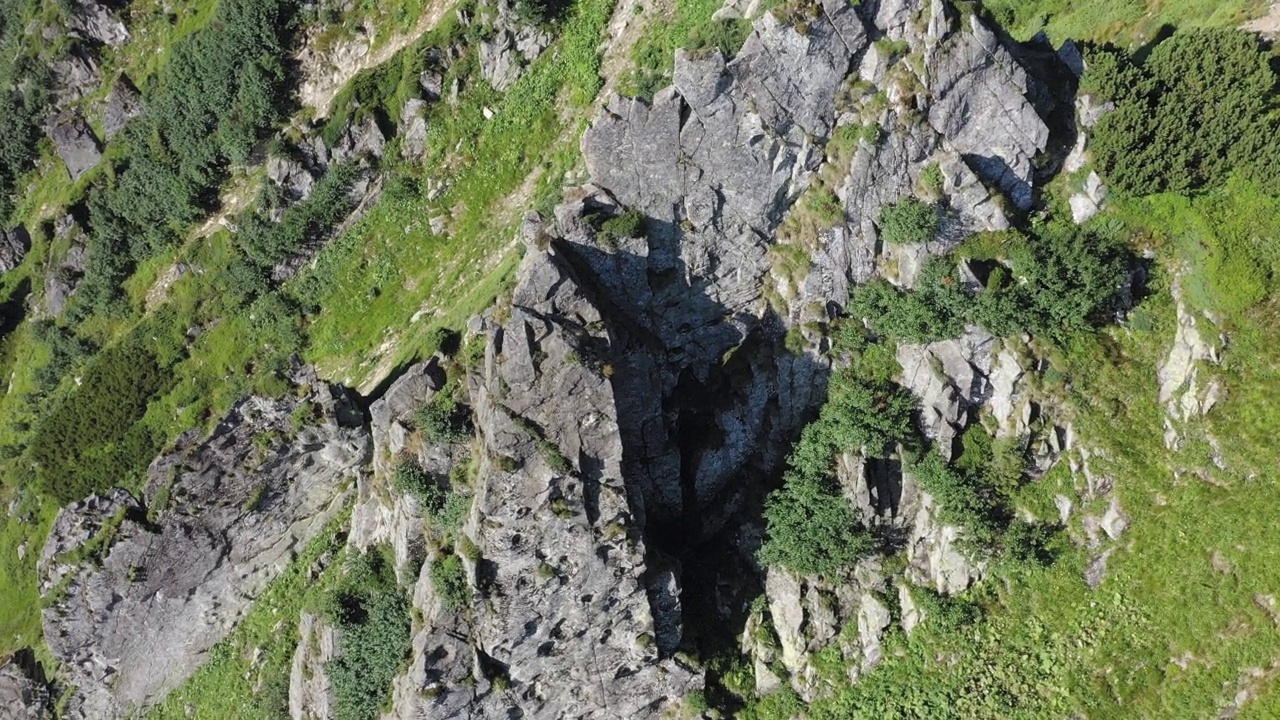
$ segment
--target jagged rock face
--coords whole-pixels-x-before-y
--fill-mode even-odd
[[[331,150],[331,157],[333,162],[343,162],[357,159],[362,156],[381,157],[386,144],[386,138],[372,115],[366,115],[361,122],[352,124],[346,128]]]
[[[266,166],[268,179],[280,189],[288,201],[295,202],[305,200],[311,196],[316,183],[316,177],[299,161],[289,158],[272,155],[267,160]]]
[[[53,263],[46,273],[44,283],[44,301],[46,313],[52,317],[58,316],[62,311],[83,277],[87,260],[87,248],[81,232],[72,215],[66,215],[58,221],[56,233],[59,237],[73,236],[72,242],[65,255],[59,262]]]
[[[555,718],[657,717],[701,683],[701,677],[666,658],[679,640],[680,606],[675,575],[647,545],[626,485],[618,423],[619,405],[607,374],[611,336],[585,282],[559,245],[548,252],[531,251],[521,268],[508,320],[488,323],[484,374],[470,390],[483,444],[472,519],[464,528],[479,549],[479,559],[466,559],[469,577],[480,593],[468,618],[444,607],[429,583],[426,567],[415,593],[415,604],[424,616],[424,628],[414,639],[414,656],[409,673],[396,684],[394,718],[518,717]],[[490,682],[495,675],[509,678],[508,692]]]
[[[309,718],[334,718],[335,702],[331,685],[325,672],[325,665],[336,656],[337,640],[335,630],[319,617],[303,611],[299,620],[300,639],[291,664],[289,692],[289,709],[292,720],[305,720]]]
[[[50,65],[54,79],[55,107],[65,108],[98,90],[103,82],[96,62],[79,47],[74,47],[69,53]],[[54,40],[61,34],[56,31],[50,41]]]
[[[76,0],[77,9],[72,12],[68,22],[69,29],[86,37],[112,47],[120,47],[129,41],[130,35],[123,23],[112,14],[108,8],[94,0]]]
[[[114,81],[107,99],[103,117],[103,127],[107,140],[111,139],[123,129],[129,120],[142,113],[142,101],[138,92],[126,78],[121,76]]]
[[[0,662],[0,716],[8,720],[45,720],[53,717],[51,697],[40,667],[30,649],[23,649]]]
[[[49,128],[48,133],[72,180],[77,180],[101,160],[101,148],[89,125],[77,114],[65,113],[53,121]]]
[[[0,273],[12,271],[21,264],[31,246],[30,237],[25,228],[21,226],[8,230],[0,230]]]
[[[578,249],[574,257],[589,267],[599,295],[610,298],[609,322],[626,352],[618,353],[614,385],[624,409],[620,414],[628,476],[640,491],[649,521],[670,523],[715,503],[729,509],[734,501],[721,497],[747,464],[772,447],[800,423],[822,389],[824,370],[808,357],[773,357],[763,350],[768,314],[763,300],[769,240],[791,202],[804,189],[822,154],[812,140],[827,137],[834,121],[833,100],[856,54],[868,43],[860,20],[847,4],[832,1],[804,35],[766,13],[734,60],[726,64],[720,54],[677,53],[674,86],[657,94],[652,104],[617,98],[585,134],[582,146],[594,180],[625,206],[646,214],[648,241],[619,242],[615,253],[598,245],[595,231],[579,219],[584,212],[609,212],[609,201],[597,198],[557,215],[562,232]],[[714,533],[718,522],[707,514],[704,529]],[[756,464],[766,467],[777,462],[776,455]],[[722,362],[733,349],[736,362]]]
[[[988,379],[992,358],[994,337],[979,328],[971,327],[959,338],[924,344],[900,343],[897,349],[897,360],[902,369],[903,385],[920,398],[922,431],[935,443],[945,458],[951,459],[953,441],[966,426],[970,412],[985,402],[989,394]]]
[[[939,169],[943,182],[940,191],[947,209],[937,238],[924,246],[884,247],[878,262],[850,263],[848,274],[854,282],[866,282],[876,270],[891,266],[897,268],[892,279],[904,287],[912,287],[917,272],[928,255],[948,251],[967,235],[980,230],[996,230],[1008,228],[1008,221],[997,197],[992,195],[947,141],[932,128],[913,115],[890,111],[880,140],[873,145],[861,143],[855,154],[844,182],[836,192],[845,209],[848,230],[831,239],[843,244],[843,248],[827,242],[821,254],[846,253],[856,256],[874,257],[877,249],[879,215],[884,206],[914,194],[927,168],[933,165]]]
[[[1001,44],[997,36],[974,15],[970,15],[966,31],[953,32],[935,48],[928,58],[929,88],[933,101],[928,111],[929,122],[960,152],[979,175],[996,184],[1021,209],[1030,209],[1032,202],[1033,169],[1032,161],[1048,144],[1049,130],[1027,97],[1029,82],[1026,73]]]
[[[550,44],[553,38],[547,30],[521,21],[507,0],[498,0],[489,37],[479,44],[479,62],[482,75],[497,91],[504,91],[520,77],[525,67],[536,59]]]
[[[239,403],[206,439],[193,431],[181,437],[174,449],[153,462],[143,500],[121,490],[87,499],[59,512],[39,562],[40,588],[49,606],[43,611],[44,636],[75,690],[69,717],[102,718],[125,716],[154,704],[198,668],[208,652],[245,614],[253,600],[339,510],[345,486],[368,462],[369,438],[358,413],[342,390],[321,384],[305,397],[270,400],[251,398]],[[295,435],[291,415],[308,419]]]
[[[449,477],[453,469],[470,458],[470,449],[467,445],[425,442],[412,432],[413,414],[428,402],[443,386],[446,378],[437,356],[428,361],[413,365],[387,389],[383,396],[370,406],[370,424],[373,443],[372,474],[363,475],[357,485],[357,502],[353,509],[348,542],[353,547],[363,550],[378,544],[389,544],[392,548],[397,576],[402,582],[411,583],[415,578],[403,576],[413,556],[422,557],[424,553],[423,518],[416,499],[394,489],[389,504],[375,488],[381,478],[383,488],[392,483],[395,466],[402,461],[414,462],[433,477]]]

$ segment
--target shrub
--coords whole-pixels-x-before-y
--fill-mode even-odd
[[[31,58],[24,52],[23,37],[28,14],[34,3],[30,0],[6,0],[0,3],[0,118],[4,118],[0,125],[0,224],[4,224],[12,210],[12,198],[17,180],[29,168],[36,155],[38,141],[41,136],[40,123],[47,97],[48,76],[47,63]]]
[[[466,579],[465,572],[460,558],[456,555],[446,555],[433,562],[430,571],[431,582],[435,591],[445,606],[450,609],[456,611],[462,610],[470,604],[472,597],[472,591]]]
[[[768,536],[760,552],[760,559],[766,564],[782,566],[802,574],[833,575],[850,567],[871,550],[871,540],[861,526],[847,499],[829,487],[829,483],[797,473],[788,473],[782,488],[769,494],[764,515]]]
[[[902,290],[882,279],[876,279],[854,290],[849,300],[847,310],[855,317],[867,319],[873,331],[878,334],[909,342],[928,342],[957,336],[962,332],[966,319],[967,307],[973,300],[962,292],[952,259],[944,257],[932,257],[923,267],[912,291]]]
[[[432,477],[416,463],[409,461],[402,461],[395,466],[393,473],[393,487],[399,492],[413,497],[418,500],[421,507],[428,513],[438,512],[444,505],[447,493],[439,480]]]
[[[101,352],[87,367],[78,386],[51,410],[37,427],[29,448],[30,458],[36,466],[37,484],[42,493],[63,504],[81,499],[88,494],[127,484],[145,468],[159,448],[160,439],[140,423],[151,399],[173,383],[174,379],[162,370],[153,346],[142,340],[149,330],[141,325],[139,331]]]
[[[847,569],[871,550],[871,541],[846,498],[839,492],[831,475],[836,452],[864,450],[868,455],[883,457],[895,443],[910,442],[915,401],[909,393],[886,382],[868,381],[853,376],[846,371],[832,378],[829,397],[816,420],[807,425],[790,458],[782,487],[769,495],[764,511],[768,533],[760,555],[763,562],[788,568],[801,573],[831,575]]]
[[[882,238],[886,244],[894,245],[923,243],[932,239],[939,229],[939,220],[937,212],[933,207],[913,198],[906,198],[882,208],[878,224]]]
[[[610,239],[617,240],[628,238],[642,237],[645,232],[645,218],[638,210],[631,209],[617,216],[605,220],[601,225],[601,232]]]
[[[1225,29],[1193,29],[1178,32],[1154,47],[1144,60],[1116,48],[1093,49],[1089,54],[1089,69],[1082,81],[1083,89],[1116,101],[1117,109],[1103,116],[1093,131],[1091,143],[1100,171],[1109,184],[1126,194],[1141,195],[1167,191],[1181,192],[1222,184],[1233,171],[1240,171],[1267,187],[1271,193],[1280,192],[1280,181],[1274,169],[1280,166],[1280,148],[1274,140],[1280,132],[1274,90],[1277,79],[1267,52],[1252,33]]]
[[[111,289],[127,274],[130,265],[176,243],[183,229],[216,202],[216,193],[231,163],[246,163],[251,148],[276,124],[284,109],[277,99],[290,97],[285,89],[289,1],[283,0],[227,0],[221,3],[209,25],[175,43],[165,66],[144,91],[144,113],[129,123],[122,136],[123,150],[116,175],[96,188],[97,201],[90,203],[91,240],[86,275],[93,304],[113,299]]]
[[[411,631],[408,602],[396,582],[391,562],[382,551],[372,550],[353,558],[344,578],[325,600],[325,616],[340,632],[340,654],[325,665],[325,671],[331,682],[336,703],[336,717],[345,720],[370,720],[377,717],[390,691],[392,681],[398,674],[411,649]]]
[[[959,336],[966,324],[978,324],[996,336],[1009,336],[1026,330],[1061,341],[1075,332],[1105,324],[1126,276],[1129,254],[1122,244],[1107,235],[1065,223],[1054,223],[1040,229],[1032,239],[1016,233],[1003,234],[999,247],[1003,261],[991,270],[984,289],[975,297],[962,289],[953,257],[932,257],[921,270],[912,291],[899,289],[879,278],[853,290],[847,308],[852,316],[865,319],[876,333],[904,341],[922,343]],[[994,248],[974,247],[985,252]]]
[[[452,443],[459,442],[469,437],[473,431],[469,407],[458,402],[455,396],[457,389],[457,382],[450,382],[417,411],[414,417],[415,427],[428,439],[435,442]]]

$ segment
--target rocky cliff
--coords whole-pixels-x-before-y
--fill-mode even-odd
[[[45,598],[44,635],[75,690],[69,711],[71,717],[99,718],[124,716],[152,704],[194,672],[214,645],[236,625],[262,590],[341,507],[354,480],[367,470],[370,442],[359,412],[342,389],[315,383],[301,396],[280,401],[244,400],[206,437],[193,430],[151,465],[146,492],[139,499],[122,490],[84,500],[60,512],[39,561],[41,590]]]
[[[927,258],[946,252],[977,231],[1005,229],[1055,170],[1055,149],[1077,144],[1072,89],[1051,88],[1042,77],[1070,74],[1051,49],[1015,47],[976,16],[941,0],[824,1],[762,14],[732,60],[713,50],[676,52],[672,84],[647,100],[610,96],[580,140],[590,182],[568,191],[551,216],[528,214],[520,233],[525,252],[508,299],[471,321],[466,343],[485,350],[472,365],[438,356],[404,370],[362,413],[352,396],[313,377],[299,378],[296,398],[243,400],[207,437],[191,432],[152,464],[142,498],[121,490],[87,499],[60,512],[40,561],[46,639],[73,687],[72,717],[122,717],[153,705],[189,675],[244,615],[258,593],[348,500],[353,502],[349,549],[390,545],[398,579],[412,592],[412,651],[393,687],[389,718],[663,718],[686,707],[707,678],[697,649],[725,639],[751,661],[754,688],[763,694],[786,685],[807,701],[823,693],[814,654],[833,645],[855,679],[882,659],[882,635],[897,621],[909,632],[921,619],[911,587],[956,594],[983,577],[988,563],[963,543],[964,529],[940,521],[936,503],[896,459],[870,458],[849,447],[837,459],[840,488],[864,525],[882,530],[907,560],[903,569],[873,556],[839,586],[758,563],[764,497],[777,486],[791,444],[822,403],[834,368],[830,339],[816,328],[840,316],[850,289],[877,276],[909,289]],[[919,400],[919,429],[949,457],[952,443],[972,422],[989,415],[1001,436],[1023,438],[1041,472],[1071,448],[1023,380],[1034,355],[972,326],[959,339],[897,346],[898,382]],[[294,656],[289,705],[294,718],[336,717],[326,667],[342,650],[342,633],[308,610]],[[328,161],[382,155],[386,139],[371,115],[304,160],[271,157],[266,173],[291,203],[307,198]],[[507,25],[479,50],[486,79],[500,91],[550,42],[503,3],[496,11]],[[471,503],[455,534],[442,540],[423,501],[394,487],[397,467],[408,461]],[[892,245],[883,239],[882,209],[921,194],[938,208],[940,230],[929,242]],[[445,391],[463,398],[473,438],[432,438],[414,418]],[[96,162],[97,141],[81,120],[65,119],[54,136],[73,177]],[[1201,356],[1189,321],[1164,372],[1169,398],[1190,381],[1184,365]],[[432,569],[447,556],[462,561],[466,602],[443,596]],[[404,105],[402,153],[419,156],[427,132],[420,105]],[[135,113],[136,98],[120,83],[108,103],[113,118]],[[814,222],[813,202],[830,197],[842,221]],[[311,259],[307,255],[278,274],[282,281]]]

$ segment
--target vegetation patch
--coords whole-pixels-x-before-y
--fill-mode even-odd
[[[337,587],[328,594],[324,606],[325,617],[340,633],[340,654],[324,666],[331,682],[336,702],[335,716],[343,720],[370,720],[378,716],[390,692],[393,679],[399,674],[411,651],[411,632],[408,601],[396,582],[393,563],[386,548],[374,548],[363,554],[350,557],[344,574]]]
[[[1088,52],[1089,70],[1082,82],[1083,89],[1114,101],[1117,109],[1104,115],[1091,134],[1091,146],[1107,184],[1131,196],[1169,191],[1179,192],[1223,185],[1231,173],[1237,172],[1259,183],[1269,194],[1280,194],[1280,144],[1275,141],[1280,132],[1273,53],[1252,34],[1230,29],[1179,31],[1145,53],[1134,55],[1113,46]]]

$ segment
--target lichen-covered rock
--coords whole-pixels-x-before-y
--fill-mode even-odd
[[[325,672],[325,665],[336,656],[337,639],[335,630],[321,618],[304,611],[300,615],[299,626],[300,639],[291,664],[289,690],[289,709],[291,720],[326,720],[335,717],[335,701],[331,685]]]
[[[39,561],[40,588],[48,607],[43,612],[44,637],[61,664],[67,681],[76,688],[68,713],[75,718],[117,718],[149,707],[189,676],[248,610],[254,598],[339,511],[347,484],[364,470],[369,450],[369,436],[351,399],[340,388],[315,384],[309,395],[278,400],[251,398],[240,402],[206,439],[192,431],[151,465],[145,497],[137,498],[122,490],[89,499],[60,511]]]
[[[125,26],[107,7],[95,0],[75,0],[67,25],[68,29],[106,45],[113,47],[122,47],[131,37]]]
[[[680,637],[679,588],[653,549],[648,549],[622,463],[624,451],[618,427],[619,407],[605,367],[611,340],[569,253],[553,247],[549,252],[532,251],[522,266],[506,321],[489,325],[484,371],[470,389],[484,448],[476,482],[473,519],[463,528],[478,551],[467,559],[468,577],[477,593],[465,624],[457,610],[447,608],[423,580],[414,599],[424,618],[408,676],[397,683],[394,717],[505,717],[558,718],[657,717],[698,685],[699,676],[668,659]]]
[[[922,428],[926,436],[935,441],[944,458],[950,459],[954,440],[967,424],[969,411],[985,402],[989,394],[988,383],[994,338],[979,328],[969,327],[961,338],[924,344],[901,343],[897,349],[897,360],[902,369],[902,384],[920,398]]]
[[[427,135],[427,123],[425,117],[427,102],[416,98],[412,98],[406,101],[401,113],[400,125],[401,149],[401,155],[406,159],[419,159],[425,151]]]
[[[103,127],[106,138],[110,140],[124,128],[128,121],[141,114],[142,110],[142,103],[140,95],[129,80],[122,75],[115,80],[108,95],[103,116]]]
[[[538,57],[551,43],[553,35],[545,29],[522,19],[508,0],[497,0],[495,7],[488,10],[494,14],[489,21],[491,28],[487,38],[480,43],[478,53],[480,68],[483,76],[497,91],[504,91],[520,77],[526,67]]]

